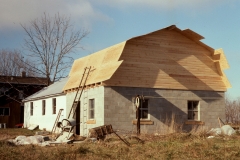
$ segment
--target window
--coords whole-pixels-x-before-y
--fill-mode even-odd
[[[10,116],[10,108],[0,108],[0,116]]]
[[[56,114],[56,98],[53,98],[52,101],[52,110],[53,114]]]
[[[30,102],[30,114],[32,117],[33,113],[33,102]]]
[[[140,107],[139,109],[140,113],[140,119],[148,119],[149,118],[148,115],[148,99],[143,100],[145,101],[140,100],[139,108]],[[136,119],[137,117],[137,111],[136,113]]]
[[[188,101],[188,120],[194,120],[198,121],[199,119],[199,101]]]
[[[94,99],[89,99],[89,118],[87,119],[94,119],[95,117],[94,109],[95,107],[95,103]]]
[[[45,100],[42,100],[42,115],[45,115],[45,108],[46,104]]]

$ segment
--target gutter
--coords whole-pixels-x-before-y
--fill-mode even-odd
[[[62,95],[66,95],[66,93],[56,93],[58,94],[53,94],[39,97],[33,98],[24,99],[22,100],[23,104],[25,102],[33,101],[34,100],[38,100],[42,99],[49,98]]]

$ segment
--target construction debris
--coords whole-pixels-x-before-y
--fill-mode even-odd
[[[40,125],[33,124],[31,125],[29,125],[31,126],[27,128],[30,130],[34,130],[38,128],[39,126]]]
[[[223,134],[231,136],[232,135],[236,133],[236,131],[229,125],[225,125],[221,127],[222,133]]]
[[[7,142],[17,145],[26,145],[33,144],[41,146],[46,146],[50,145],[48,141],[49,141],[49,138],[44,136],[36,135],[34,136],[28,136],[30,137],[22,136],[18,136],[14,139],[7,140],[9,141]]]
[[[212,128],[208,133],[215,135],[220,135],[221,134],[230,136],[236,133],[236,131],[229,125],[224,125],[220,128]]]
[[[94,137],[98,139],[104,140],[106,136],[106,135],[114,133],[118,138],[128,146],[130,146],[130,143],[126,140],[121,138],[113,129],[111,124],[109,125],[105,125],[89,129],[90,137]]]

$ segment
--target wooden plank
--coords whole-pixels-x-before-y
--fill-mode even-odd
[[[85,123],[90,124],[96,124],[96,120],[87,120],[87,122]]]
[[[154,123],[154,121],[148,120],[140,120],[140,125],[153,125]],[[137,125],[137,120],[132,120],[132,124],[135,125]]]
[[[202,121],[186,121],[185,124],[190,125],[204,125],[206,123]]]

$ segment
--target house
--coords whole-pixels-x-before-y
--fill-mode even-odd
[[[134,131],[136,128],[136,108],[134,100],[137,95],[145,96],[140,105],[141,128],[148,133],[152,133],[161,131],[171,126],[170,120],[174,118],[176,129],[188,130],[194,127],[202,126],[207,128],[218,127],[218,117],[225,121],[225,91],[231,86],[223,70],[230,68],[222,49],[215,50],[200,41],[203,37],[190,29],[182,30],[173,25],[141,36],[134,37],[128,40],[74,61],[67,81],[62,90],[65,95],[66,105],[66,113],[69,113],[78,88],[84,88],[79,104],[79,108],[76,113],[80,117],[77,121],[78,127],[80,127],[80,135],[88,136],[88,129],[107,124],[111,124],[115,130]],[[78,87],[84,72],[84,67],[92,67],[85,85]],[[41,108],[37,113],[41,115]],[[28,105],[31,105],[29,100]]]
[[[27,128],[31,126],[32,125],[39,125],[39,129],[43,129],[44,128],[49,131],[51,131],[55,122],[57,116],[60,109],[63,109],[60,114],[60,116],[59,120],[61,121],[61,120],[66,118],[66,94],[62,92],[63,87],[67,81],[68,79],[69,78],[64,78],[59,81],[56,82],[49,86],[44,88],[38,92],[28,97],[23,100],[25,113],[24,114],[24,127]]]
[[[26,97],[33,94],[41,89],[46,86],[47,82],[47,78],[37,77],[29,77],[25,75],[27,74],[23,71],[21,76],[0,76],[0,124],[5,124],[6,127],[10,128],[15,127],[16,124],[23,123],[24,115],[24,109],[23,105],[21,101]]]

